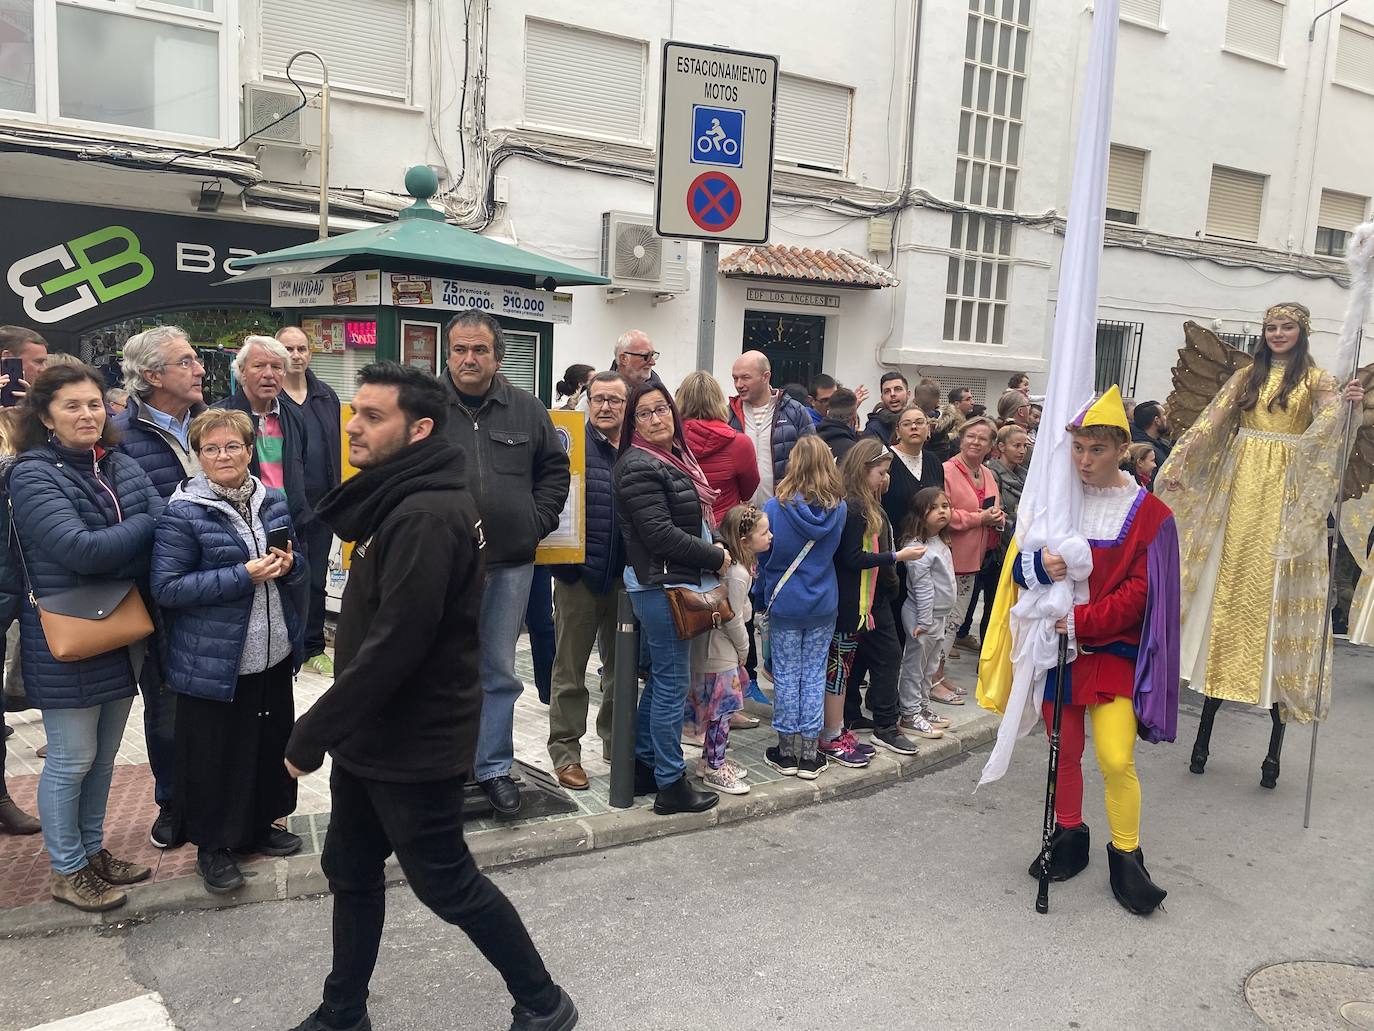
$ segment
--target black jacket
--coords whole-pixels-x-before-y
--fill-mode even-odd
[[[319,768],[327,750],[335,762],[358,776],[385,781],[420,782],[463,776],[472,766],[481,704],[478,624],[484,575],[480,521],[474,500],[465,487],[463,453],[444,439],[431,438],[409,446],[381,466],[365,469],[328,494],[320,503],[320,517],[343,540],[357,542],[337,628],[334,685],[298,720],[285,753],[292,763],[305,772]]]
[[[557,526],[570,489],[570,464],[547,410],[534,395],[515,386],[498,373],[478,409],[470,410],[457,391],[449,372],[441,377],[448,387],[449,418],[443,434],[465,452],[469,486],[482,518],[486,542],[485,562],[491,567],[522,565],[532,562],[538,542]]]
[[[863,435],[874,437],[886,445],[890,445],[895,428],[898,413],[893,413],[884,405],[880,404],[870,414],[863,431]]]
[[[858,435],[848,422],[825,417],[816,427],[817,433],[831,450],[837,463],[842,463],[848,452],[857,441]]]
[[[895,567],[895,555],[891,529],[886,520],[879,534],[878,552],[864,550],[866,522],[862,509],[851,501],[848,505],[845,525],[834,558],[838,590],[838,603],[836,631],[852,635],[860,631],[859,612],[861,577],[864,569],[877,569],[876,589],[871,611],[875,624],[893,623],[892,605],[899,592],[899,583]]]
[[[283,480],[282,489],[286,496],[292,523],[298,533],[315,518],[306,487],[305,461],[305,442],[307,431],[300,409],[283,394],[279,398],[279,415],[283,436]],[[240,386],[232,395],[214,404],[215,408],[238,410],[248,414],[253,421],[256,433],[258,421],[252,410],[251,404]],[[250,472],[261,479],[261,469],[255,449],[250,464]]]
[[[912,499],[924,487],[944,487],[943,463],[928,450],[923,450],[922,476],[919,481],[913,476],[900,456],[894,452],[890,469],[890,486],[881,501],[894,535],[901,535]]]
[[[702,538],[703,509],[695,486],[686,474],[638,448],[630,447],[619,457],[614,470],[615,498],[620,514],[628,561],[641,584],[646,586],[682,583],[700,584],[703,570],[716,571],[723,561],[720,550]]]
[[[312,506],[341,481],[341,403],[334,389],[308,369],[305,373],[307,393],[304,403],[299,405],[283,390],[280,396],[284,406],[288,403],[300,415],[305,428],[304,443],[304,474],[307,499]]]

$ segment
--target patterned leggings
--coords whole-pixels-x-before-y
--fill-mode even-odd
[[[773,727],[781,735],[799,735],[805,739],[814,739],[819,736],[823,720],[823,697],[826,685],[827,657],[834,628],[833,623],[802,630],[775,627],[771,630],[774,690],[774,710]]]
[[[729,734],[731,714],[727,714],[708,724],[704,731],[703,756],[708,767],[713,770],[720,769],[725,763]]]

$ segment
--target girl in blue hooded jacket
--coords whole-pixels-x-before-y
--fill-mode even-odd
[[[773,532],[772,549],[759,556],[759,568],[770,631],[774,690],[774,727],[778,734],[778,746],[768,748],[765,758],[769,765],[784,775],[814,780],[827,762],[816,750],[822,725],[827,654],[838,610],[838,586],[833,561],[847,516],[842,484],[829,448],[819,437],[808,433],[796,442],[774,497],[763,506]]]

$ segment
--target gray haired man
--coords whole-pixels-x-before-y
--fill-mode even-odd
[[[175,326],[159,326],[129,338],[123,349],[122,372],[128,396],[127,407],[112,420],[120,435],[120,449],[137,461],[164,499],[170,496],[181,481],[200,472],[198,460],[188,441],[189,424],[205,407],[202,390],[205,369],[183,330]],[[155,847],[166,848],[178,844],[171,815],[175,753],[174,749],[175,695],[164,684],[155,647],[140,672],[146,744],[159,812],[149,837]]]

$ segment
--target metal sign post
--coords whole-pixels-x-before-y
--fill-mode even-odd
[[[714,369],[716,275],[720,243],[767,243],[769,234],[778,60],[775,56],[669,41],[663,45],[655,199],[655,230],[660,236],[702,240],[697,357],[697,368]]]

